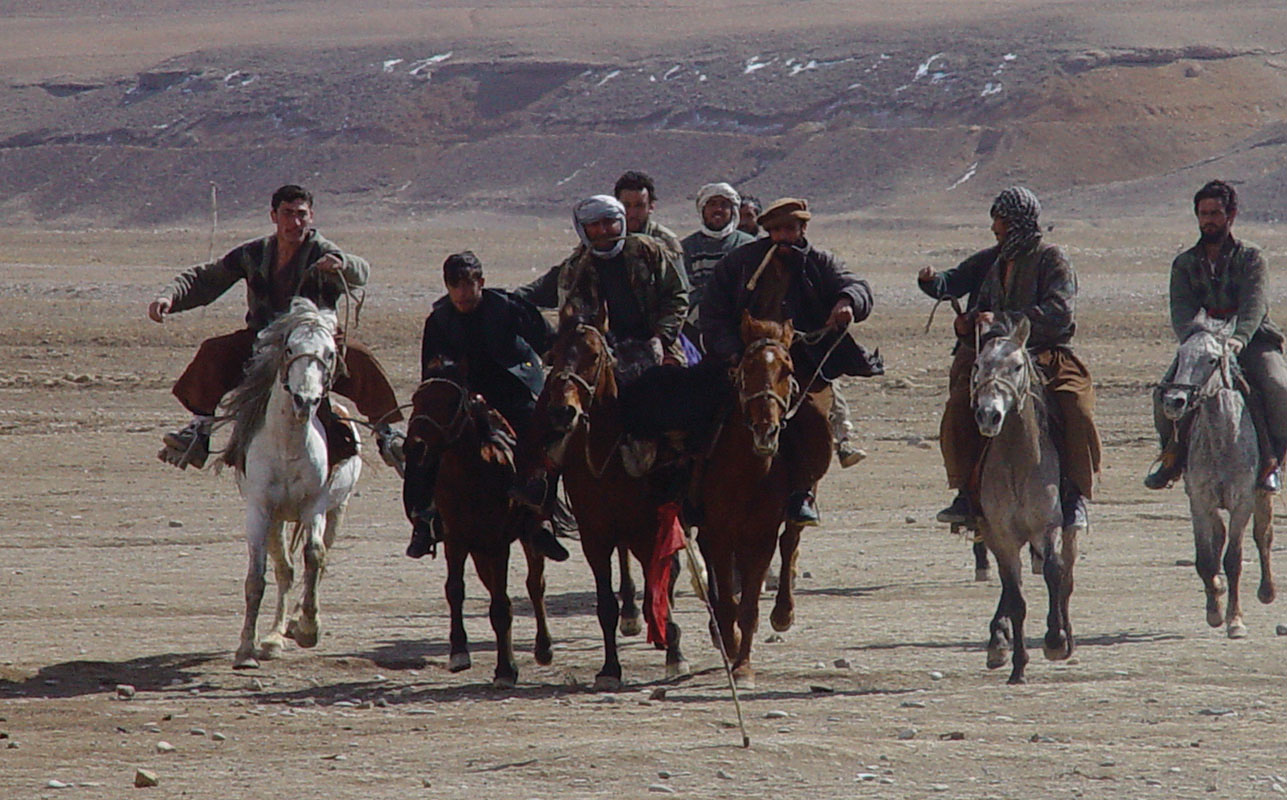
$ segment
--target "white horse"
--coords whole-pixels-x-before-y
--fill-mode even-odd
[[[327,555],[361,471],[361,456],[354,455],[329,468],[326,431],[316,415],[320,404],[326,400],[339,358],[335,341],[337,321],[333,312],[319,309],[311,301],[297,297],[290,308],[260,333],[243,382],[224,403],[235,424],[223,460],[236,468],[238,487],[246,503],[246,532],[249,560],[245,586],[246,613],[233,668],[257,668],[260,660],[278,657],[286,638],[294,639],[301,647],[314,647],[319,637],[317,590]],[[270,633],[256,645],[256,624],[265,588],[266,555],[272,554],[277,586],[276,616]],[[294,555],[302,544],[305,569],[303,594],[287,621],[284,607],[294,581]],[[347,409],[333,402],[336,416],[348,417]],[[283,527],[286,522],[295,523],[288,543]]]
[[[1243,540],[1246,523],[1254,518],[1253,535],[1260,554],[1261,576],[1258,597],[1262,603],[1271,603],[1276,595],[1269,556],[1272,545],[1272,496],[1255,490],[1259,466],[1259,451],[1252,416],[1235,382],[1235,360],[1227,345],[1235,322],[1209,319],[1203,310],[1198,314],[1177,353],[1172,377],[1161,383],[1163,413],[1174,422],[1189,414],[1194,415],[1190,429],[1185,484],[1189,497],[1196,551],[1195,566],[1205,588],[1207,623],[1214,628],[1226,623],[1229,638],[1246,637],[1239,598]],[[1228,614],[1223,613],[1221,599],[1226,592],[1225,582],[1219,574],[1222,560],[1228,591]],[[1228,512],[1227,530],[1219,512],[1222,508]]]

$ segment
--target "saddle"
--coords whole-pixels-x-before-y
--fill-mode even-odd
[[[516,463],[517,435],[503,415],[493,407],[479,394],[471,396],[469,412],[474,422],[481,441],[480,453],[484,460],[513,468]]]
[[[328,396],[318,407],[317,417],[326,433],[328,464],[328,470],[347,459],[358,455],[358,444],[357,437],[351,424],[336,415]]]

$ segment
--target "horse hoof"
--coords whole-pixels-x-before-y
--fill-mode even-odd
[[[501,689],[515,689],[517,683],[516,676],[506,675],[496,675],[493,679],[492,684],[494,688]]]
[[[777,632],[786,632],[792,627],[793,623],[794,613],[792,609],[788,609],[781,611],[776,606],[770,616],[771,627]]]
[[[1263,604],[1272,604],[1276,598],[1276,586],[1272,583],[1262,583],[1259,587],[1257,595],[1259,601]]]
[[[273,636],[262,641],[258,649],[258,658],[265,660],[274,660],[281,657],[284,646],[284,641],[279,637]]]
[[[1011,675],[1007,682],[1010,685],[1021,685],[1026,684],[1025,678],[1021,675]]]
[[[455,653],[450,655],[449,662],[449,671],[455,673],[470,669],[472,665],[470,655],[467,653]]]
[[[638,636],[642,631],[642,624],[640,616],[634,616],[630,617],[622,616],[619,623],[620,635],[628,637]]]
[[[1224,620],[1223,615],[1220,610],[1216,609],[1217,610],[1208,610],[1206,614],[1206,620],[1208,625],[1213,628],[1218,628],[1224,624]]]
[[[553,659],[552,649],[548,646],[537,646],[534,651],[534,658],[537,664],[544,666],[548,666],[552,663]]]
[[[740,691],[753,691],[756,687],[755,677],[753,673],[749,673],[739,674],[735,673],[733,677],[735,687]]]
[[[1231,639],[1241,639],[1247,637],[1247,627],[1240,621],[1236,622],[1230,623],[1227,629],[1227,636]]]
[[[316,624],[310,625],[297,621],[291,621],[288,625],[286,633],[287,637],[295,641],[300,647],[309,648],[316,646],[319,638],[319,630]]]
[[[690,664],[685,660],[679,660],[679,661],[666,664],[666,678],[671,679],[690,674]]]
[[[233,670],[239,670],[258,669],[260,666],[259,662],[253,656],[237,657],[233,665]]]
[[[988,669],[996,669],[1005,665],[1007,661],[1008,653],[1006,649],[997,647],[997,648],[989,647],[987,654],[986,665]]]
[[[620,677],[605,675],[597,675],[593,685],[593,690],[597,692],[616,692],[622,689],[622,681]]]
[[[988,582],[990,579],[990,569],[985,568],[981,569],[976,569],[974,575],[974,582]]]

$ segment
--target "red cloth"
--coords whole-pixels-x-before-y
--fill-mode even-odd
[[[668,645],[666,632],[669,619],[669,593],[674,555],[686,545],[679,520],[679,503],[670,502],[658,507],[658,528],[650,562],[647,566],[645,579],[650,599],[647,638],[648,643]]]

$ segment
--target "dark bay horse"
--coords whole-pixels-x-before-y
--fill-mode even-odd
[[[1023,683],[1028,658],[1023,632],[1027,606],[1021,591],[1021,549],[1025,544],[1042,557],[1042,568],[1049,595],[1049,610],[1043,650],[1048,660],[1067,659],[1075,649],[1068,605],[1073,588],[1073,569],[1077,554],[1075,528],[1063,529],[1060,502],[1060,470],[1041,377],[1026,347],[1031,325],[1025,316],[1010,330],[998,324],[1001,334],[987,340],[977,354],[971,388],[976,425],[988,442],[980,468],[981,535],[996,559],[1003,590],[990,626],[987,661],[989,669],[1004,665],[1009,647],[1013,649],[1011,684]]]
[[[496,446],[485,432],[485,426],[508,425],[478,397],[470,397],[461,367],[449,361],[432,368],[413,396],[413,412],[407,428],[405,482],[421,481],[429,463],[436,457],[439,465],[434,486],[434,500],[443,521],[443,544],[447,565],[446,596],[450,609],[450,670],[457,673],[472,666],[462,614],[465,560],[470,558],[491,599],[489,614],[497,645],[497,664],[493,683],[502,687],[514,687],[518,674],[511,641],[512,609],[507,588],[510,545],[524,525],[537,524],[532,514],[506,497],[516,473],[511,454]],[[551,640],[546,621],[544,557],[522,538],[528,569],[526,584],[536,618],[535,660],[544,666],[552,662]]]
[[[606,333],[606,315],[602,308],[593,320],[577,315],[570,305],[561,311],[558,337],[552,351],[553,365],[532,421],[541,442],[556,438],[563,479],[578,524],[582,548],[595,580],[597,614],[604,639],[605,661],[594,682],[598,691],[620,689],[622,672],[615,640],[620,608],[611,584],[613,553],[622,544],[645,565],[650,565],[659,542],[660,514],[666,505],[664,476],[632,477],[624,468],[620,452],[624,436],[612,351]],[[673,619],[667,619],[662,636],[666,650],[666,670],[668,678],[688,672],[680,647],[680,629]],[[650,618],[656,590],[672,596],[675,574],[672,570],[668,586],[658,587],[645,580],[644,614]]]
[[[738,397],[715,442],[702,475],[701,496],[705,512],[697,536],[712,579],[713,604],[721,638],[739,688],[754,689],[754,672],[750,661],[752,641],[758,624],[761,588],[778,542],[789,492],[785,461],[778,457],[779,439],[796,389],[790,348],[794,334],[792,324],[754,320],[745,311],[740,329],[745,350],[732,378]],[[790,577],[800,533],[799,526],[790,525],[782,540],[782,570],[772,622],[776,630],[784,630],[791,624]]]

